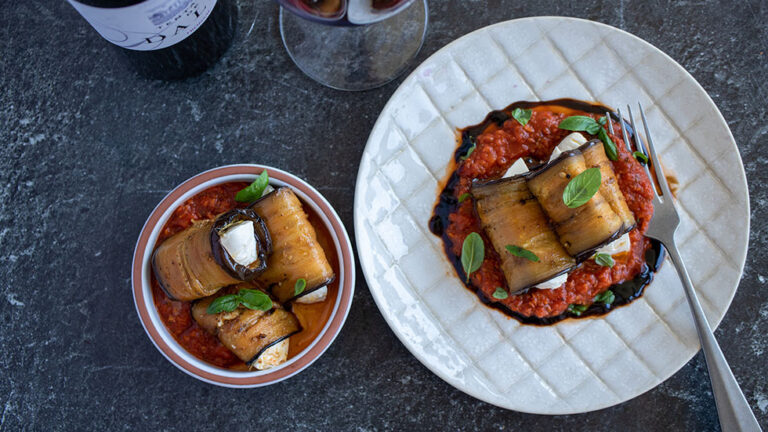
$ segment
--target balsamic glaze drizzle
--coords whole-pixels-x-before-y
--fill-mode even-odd
[[[552,317],[539,318],[534,316],[526,316],[507,308],[504,304],[490,300],[478,289],[468,282],[459,258],[451,252],[453,244],[444,231],[449,222],[447,217],[456,210],[459,204],[454,192],[455,188],[459,181],[457,166],[461,159],[474,144],[477,136],[484,132],[488,126],[495,124],[500,126],[511,117],[510,112],[516,108],[532,108],[540,106],[557,106],[597,114],[611,113],[612,121],[620,121],[613,110],[598,103],[567,99],[558,99],[549,101],[533,102],[522,101],[513,103],[504,109],[490,112],[481,123],[460,130],[460,141],[454,153],[454,160],[456,164],[439,196],[429,223],[429,228],[432,233],[442,238],[445,253],[465,287],[476,294],[479,299],[487,306],[498,310],[524,324],[539,325],[550,325],[567,318],[581,318],[603,315],[618,307],[628,304],[642,295],[646,286],[653,280],[653,276],[663,261],[665,252],[663,246],[658,241],[651,239],[651,247],[646,253],[646,261],[640,273],[633,279],[610,287],[615,296],[614,302],[610,305],[593,303],[587,310],[578,315],[568,312]],[[630,137],[634,135],[634,130],[624,121],[624,127]]]

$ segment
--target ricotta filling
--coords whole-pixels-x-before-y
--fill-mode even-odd
[[[612,242],[596,250],[595,254],[600,253],[604,253],[610,255],[617,255],[626,252],[630,250],[631,243],[629,233],[625,233],[620,237]]]
[[[565,137],[554,149],[549,160],[552,161],[563,153],[569,151],[577,149],[588,141],[581,133],[575,132]],[[631,245],[628,232],[616,240],[596,250],[596,253],[605,253],[611,255],[615,255],[629,251]],[[539,289],[554,289],[559,288],[566,283],[569,273],[566,273],[534,286]],[[501,178],[506,178],[525,173],[529,171],[524,161],[519,157]]]
[[[304,304],[309,304],[321,302],[325,300],[328,292],[328,288],[329,287],[325,286],[302,296],[297,298],[294,302]]]
[[[254,365],[257,370],[265,370],[281,364],[287,360],[289,345],[289,339],[285,339],[281,341],[265,350],[257,359]]]
[[[551,279],[541,283],[535,286],[536,288],[541,289],[555,289],[560,287],[564,285],[568,278],[569,273],[565,273],[555,277]]]
[[[236,224],[228,229],[224,232],[219,234],[220,243],[224,249],[236,263],[247,267],[258,259],[258,249],[254,235],[254,225],[252,221],[244,221]]]

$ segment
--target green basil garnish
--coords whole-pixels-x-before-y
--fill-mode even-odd
[[[471,274],[479,269],[485,257],[484,248],[484,243],[480,235],[475,232],[471,232],[465,239],[462,246],[461,261],[468,283]]]
[[[601,173],[599,168],[594,167],[587,169],[570,180],[563,192],[563,201],[566,206],[570,208],[576,208],[588,202],[595,194],[599,190],[601,183]]]
[[[217,298],[212,302],[209,305],[206,311],[209,314],[214,314],[226,311],[228,312],[234,310],[240,303],[240,299],[238,295],[233,294],[229,295],[225,295]]]
[[[471,194],[469,193],[464,193],[460,195],[458,199],[458,203],[461,203],[471,196]]]
[[[633,151],[633,155],[637,161],[644,165],[648,165],[648,158],[643,152],[639,151],[635,151],[634,153]]]
[[[594,301],[597,303],[601,303],[606,305],[607,306],[611,305],[615,300],[615,296],[613,292],[610,290],[608,290],[602,293],[601,293],[594,297]]]
[[[512,245],[506,245],[505,248],[509,253],[515,256],[527,259],[534,262],[539,262],[539,257],[532,252],[528,250],[518,246]]]
[[[567,309],[568,312],[576,316],[579,316],[588,309],[588,305],[570,304]]]
[[[207,314],[215,314],[223,312],[230,312],[234,310],[241,304],[245,307],[254,310],[260,310],[264,311],[269,310],[273,307],[272,301],[268,295],[258,290],[248,289],[242,289],[236,294],[225,295],[217,298],[210,304],[206,310]]]
[[[507,291],[500,287],[497,287],[492,295],[493,298],[500,299],[504,299],[508,298],[509,295]]]
[[[464,160],[465,160],[469,158],[471,154],[475,151],[477,145],[475,141],[473,139],[472,144],[464,155],[459,159]]]
[[[618,154],[616,146],[610,138],[604,128],[600,128],[597,135],[599,139],[603,142],[606,155],[610,160],[614,161],[618,160]]]
[[[615,264],[614,260],[613,259],[610,254],[604,253],[597,253],[594,258],[596,263],[602,266],[608,267],[612,268]]]
[[[583,131],[596,136],[601,128],[602,129],[601,125],[591,117],[583,116],[570,116],[561,121],[557,128],[573,131]]]
[[[530,119],[532,115],[532,110],[529,109],[515,108],[511,114],[513,118],[519,122],[523,126],[527,124]]]
[[[306,279],[302,278],[301,278],[296,281],[294,288],[294,296],[296,296],[302,293],[305,289],[307,284]]]
[[[603,116],[599,118],[598,121],[599,124],[604,126],[607,122],[607,120],[606,116]]]
[[[261,291],[252,289],[243,289],[239,291],[240,298],[242,305],[250,309],[266,311],[272,308],[272,301],[267,294]]]
[[[584,116],[571,116],[562,120],[558,126],[561,129],[576,131],[582,131],[592,135],[597,135],[599,139],[603,142],[605,151],[608,158],[613,161],[618,160],[618,155],[616,147],[605,130],[602,126],[606,121],[606,117],[601,117],[599,122],[590,117]]]
[[[259,176],[254,180],[252,184],[241,190],[235,195],[235,200],[239,202],[252,202],[262,197],[264,191],[268,185],[269,178],[268,175],[267,170],[263,170]]]

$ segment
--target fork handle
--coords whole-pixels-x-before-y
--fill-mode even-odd
[[[698,333],[702,349],[706,360],[722,432],[738,431],[761,432],[761,428],[729,366],[707,321],[679,252],[674,244],[665,245],[683,284]]]

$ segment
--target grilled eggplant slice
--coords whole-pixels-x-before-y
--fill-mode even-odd
[[[154,273],[160,285],[169,297],[176,300],[189,301],[215,294],[222,287],[241,282],[229,274],[214,258],[211,242],[211,233],[214,220],[195,221],[191,226],[167,239],[156,249],[153,255],[153,265]]]
[[[191,226],[167,239],[155,250],[152,261],[154,273],[160,285],[169,297],[176,300],[189,301],[209,296],[226,286],[253,279],[266,268],[267,256],[271,251],[271,243],[269,234],[263,221],[251,209],[236,209],[221,215],[214,220],[195,221]],[[254,234],[258,259],[246,266],[237,263],[222,246],[219,240],[219,235],[233,225],[245,221],[253,222]]]
[[[322,247],[318,242],[316,232],[303,209],[302,204],[290,188],[280,187],[254,203],[252,207],[264,220],[273,240],[273,252],[268,259],[267,269],[257,277],[257,281],[270,288],[273,295],[281,302],[287,302],[297,297],[294,292],[296,281],[302,278],[306,280],[306,289],[298,295],[306,295],[332,282],[335,275]]]
[[[560,243],[557,236],[550,226],[545,215],[533,194],[529,190],[524,176],[517,176],[483,184],[473,184],[472,191],[477,212],[484,230],[501,259],[501,266],[511,294],[519,293],[535,285],[567,272],[575,266],[576,262],[566,251]],[[506,251],[506,245],[515,245],[531,251],[539,258],[538,262],[515,256]]]
[[[623,228],[625,232],[630,230],[634,227],[636,222],[633,214],[626,203],[624,196],[620,189],[611,163],[605,153],[603,143],[599,140],[593,140],[582,145],[579,149],[583,156],[587,167],[599,167],[602,179],[599,192],[608,203],[612,209],[623,221]]]
[[[238,358],[257,369],[266,369],[287,361],[289,337],[302,330],[297,318],[277,302],[273,302],[273,307],[270,311],[252,310],[241,306],[230,312],[223,312],[216,314],[208,314],[206,310],[212,301],[220,295],[216,295],[195,302],[192,307],[192,316],[203,329],[216,336],[224,346],[231,350]]]
[[[529,188],[553,223],[562,244],[569,254],[580,260],[588,256],[597,248],[619,237],[623,232],[623,221],[612,209],[599,191],[585,204],[576,208],[568,208],[563,201],[563,191],[572,178],[586,170],[585,159],[579,150],[564,153],[559,157],[542,168],[529,174],[527,183]]]

